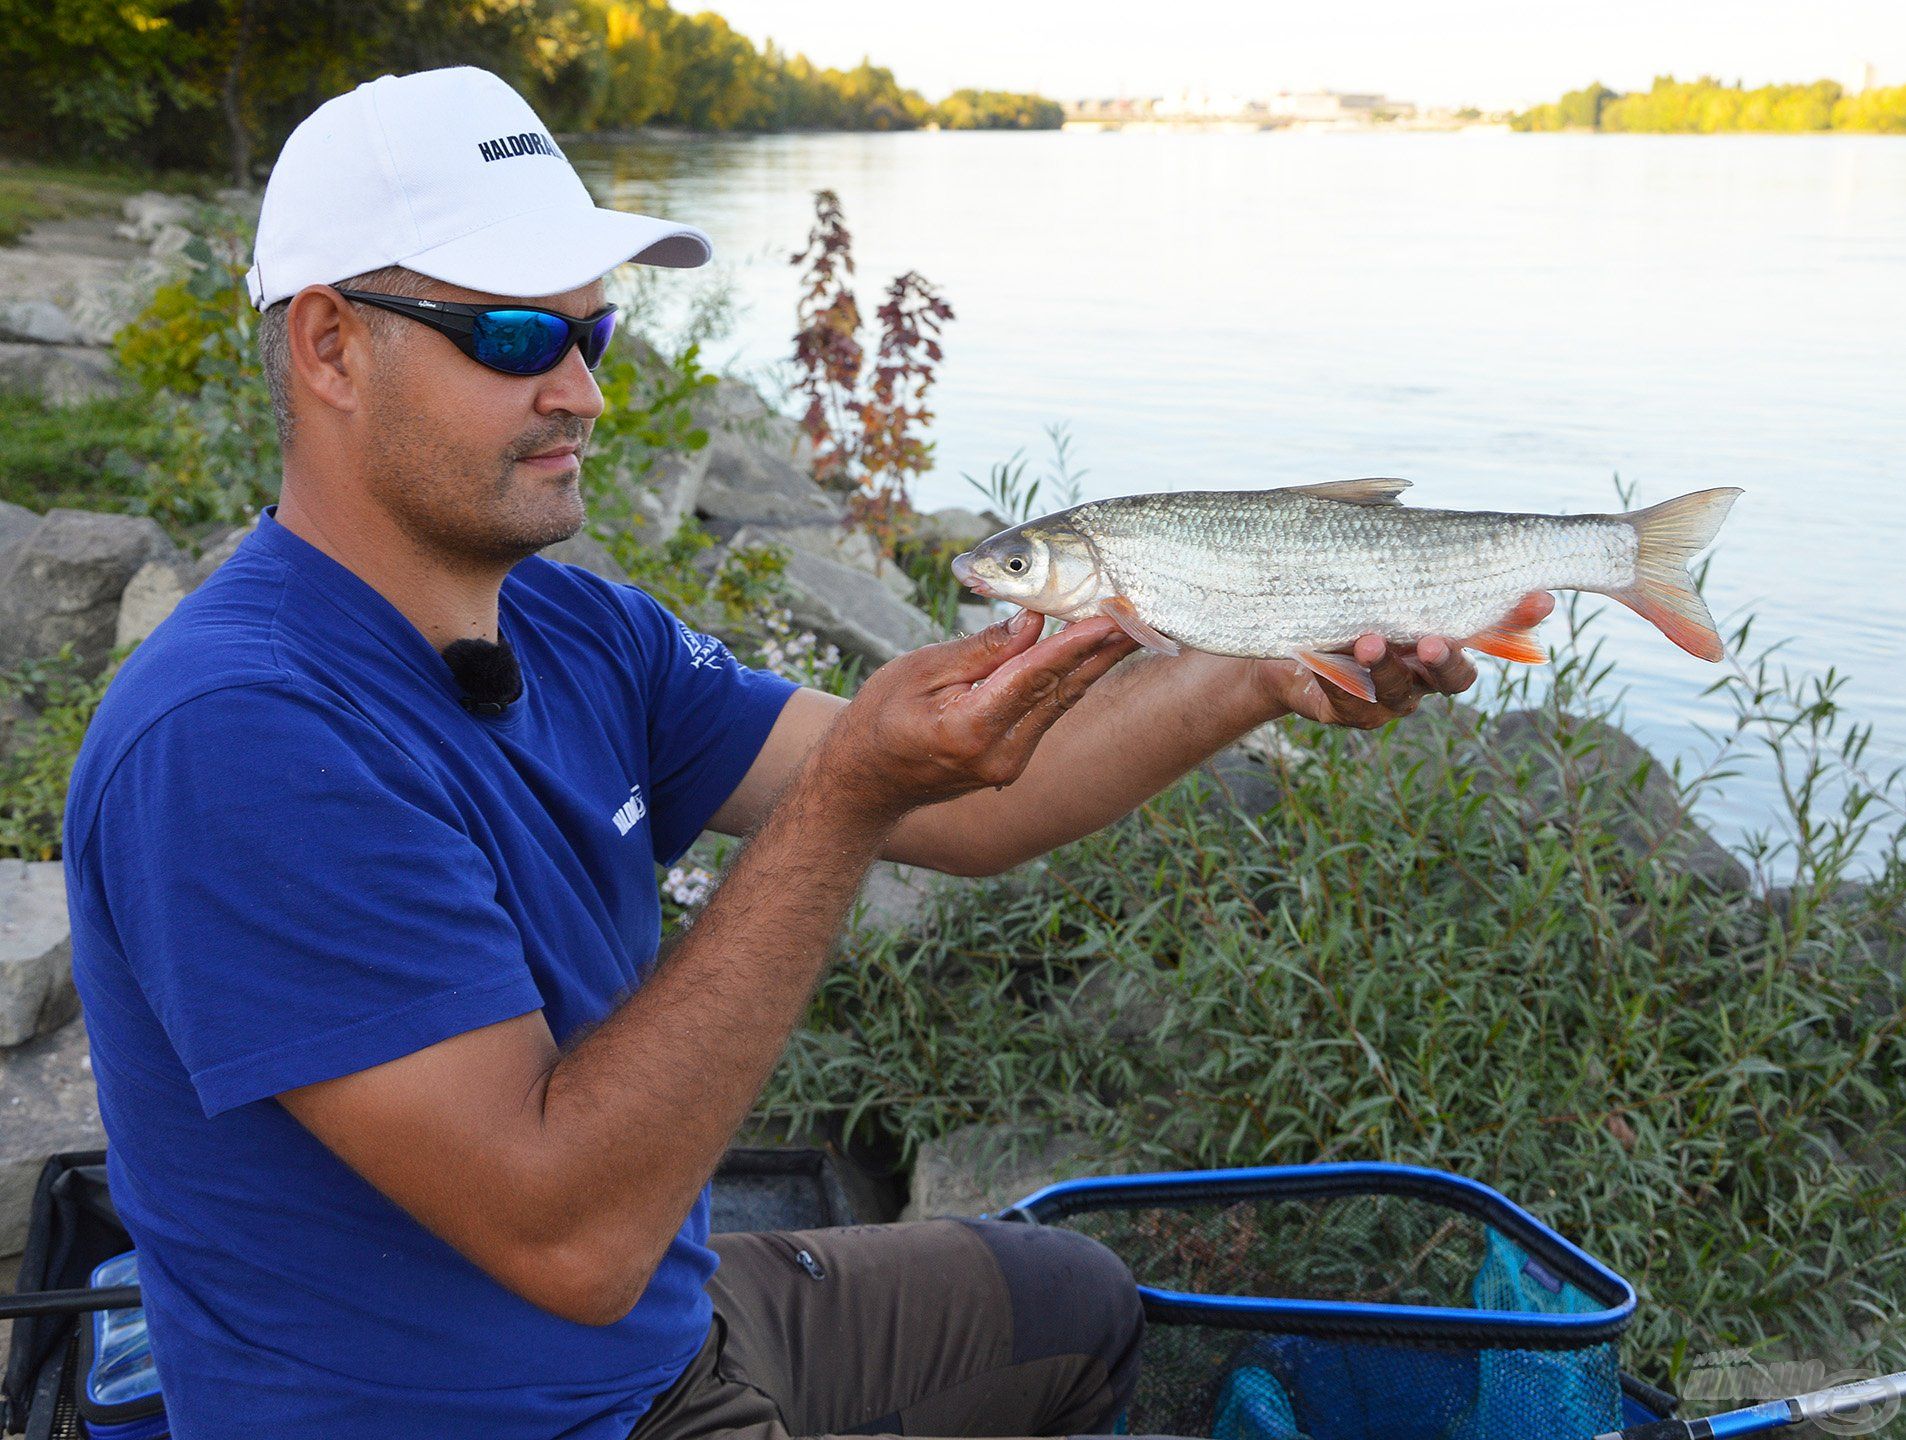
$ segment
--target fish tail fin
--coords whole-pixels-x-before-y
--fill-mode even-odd
[[[1644,509],[1612,517],[1633,526],[1638,540],[1633,586],[1605,592],[1659,628],[1670,640],[1700,659],[1719,662],[1724,648],[1709,610],[1694,585],[1688,566],[1691,559],[1713,540],[1741,489],[1728,487],[1690,493]]]

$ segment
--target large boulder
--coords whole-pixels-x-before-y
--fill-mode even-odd
[[[851,929],[882,931],[908,931],[918,929],[930,911],[935,885],[947,882],[936,871],[880,860],[869,869],[847,921]]]
[[[1619,728],[1594,718],[1562,716],[1547,708],[1506,713],[1485,729],[1478,747],[1479,782],[1502,794],[1514,790],[1531,824],[1553,821],[1567,813],[1569,796],[1593,788],[1609,802],[1602,805],[1608,832],[1636,864],[1658,863],[1692,875],[1717,890],[1745,894],[1752,886],[1747,867],[1702,828],[1684,808],[1669,769]]]
[[[37,528],[42,518],[40,514],[26,507],[0,500],[0,553],[5,551]]]
[[[736,530],[729,543],[737,549],[753,545],[778,545],[839,563],[872,575],[900,600],[911,600],[914,590],[913,582],[866,531],[849,528],[837,521],[824,524],[779,525],[747,524]]]
[[[93,345],[0,342],[0,389],[36,395],[54,405],[69,405],[122,392],[124,387],[111,352]]]
[[[71,644],[85,672],[98,673],[116,639],[121,600],[130,580],[150,560],[177,557],[160,525],[149,518],[55,508],[32,531],[0,554],[0,669],[54,653]]]
[[[134,645],[144,640],[167,618],[196,583],[192,566],[173,558],[148,560],[128,581],[120,601],[113,644],[117,648]]]
[[[701,516],[713,520],[791,525],[837,525],[842,518],[841,506],[796,463],[775,454],[772,450],[736,429],[715,432],[702,452],[707,460],[694,505]]]
[[[47,301],[38,299],[0,300],[0,341],[54,345],[82,344],[82,337],[67,312]]]
[[[976,511],[962,507],[952,506],[919,515],[915,522],[913,536],[916,543],[924,543],[947,549],[968,550],[981,541],[1008,527],[1008,522],[991,511]]]
[[[0,859],[0,1049],[16,1046],[60,1027],[77,1015],[79,1004],[72,978],[72,948],[63,871],[61,862],[25,862],[15,859]]]
[[[1082,1136],[1061,1130],[1033,1129],[982,1123],[970,1125],[921,1146],[914,1165],[909,1200],[900,1217],[904,1221],[994,1213],[1054,1181],[1095,1171],[1088,1142]]]
[[[726,432],[760,448],[777,459],[785,460],[811,476],[814,468],[815,445],[798,421],[778,412],[755,390],[743,380],[725,377],[695,400],[692,408],[696,420],[712,434]]]
[[[573,536],[544,548],[540,553],[546,559],[576,566],[604,578],[620,583],[627,583],[630,577],[603,542],[585,529]]]
[[[790,550],[784,575],[790,612],[797,628],[811,633],[876,667],[907,651],[932,643],[939,637],[929,617],[897,597],[875,577],[853,567],[799,550]]]
[[[87,1033],[82,1019],[75,1019],[53,1032],[9,1051],[0,1051],[0,1254],[16,1253],[24,1247],[33,1192],[46,1160],[56,1153],[102,1148],[106,1143],[90,1063]]]

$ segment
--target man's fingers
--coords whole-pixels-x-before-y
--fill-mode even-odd
[[[1044,695],[1039,698],[1009,732],[1004,742],[1007,758],[1022,768],[1045,732],[1080,699],[1092,685],[1121,660],[1139,648],[1136,642],[1122,634],[1114,634],[1102,641],[1084,660],[1065,675]]]
[[[991,625],[973,635],[945,642],[934,648],[945,651],[945,669],[935,678],[941,683],[973,683],[993,674],[1014,657],[1029,651],[1038,643],[1043,625],[1043,617],[1031,611],[1021,610],[1006,621]]]
[[[1067,626],[1057,633],[1012,655],[983,678],[970,692],[978,715],[1012,712],[1012,719],[1050,689],[1056,678],[1082,662],[1106,636],[1118,633],[1113,621],[1097,617]]]
[[[1369,665],[1377,705],[1397,715],[1413,710],[1420,696],[1417,678],[1403,662],[1399,655],[1386,644],[1381,652]]]
[[[1442,637],[1427,637],[1418,643],[1416,657],[1421,663],[1430,686],[1443,694],[1456,694],[1468,689],[1477,680],[1477,671],[1463,649]]]

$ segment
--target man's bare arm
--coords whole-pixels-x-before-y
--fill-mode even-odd
[[[1017,778],[1047,730],[1131,645],[1102,624],[1077,628],[1033,647],[1036,629],[1009,638],[1002,630],[917,652],[876,673],[816,742],[696,923],[647,983],[568,1052],[559,1052],[540,1012],[471,1032],[390,1063],[280,1095],[283,1105],[372,1184],[505,1285],[533,1303],[580,1323],[611,1324],[632,1308],[801,1017],[864,871],[910,808]]]

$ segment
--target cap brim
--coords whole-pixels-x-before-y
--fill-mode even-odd
[[[565,205],[515,215],[395,262],[412,271],[464,288],[510,297],[550,296],[587,285],[628,261],[671,268],[695,268],[712,258],[712,245],[702,230],[653,217],[598,207],[586,209]]]

